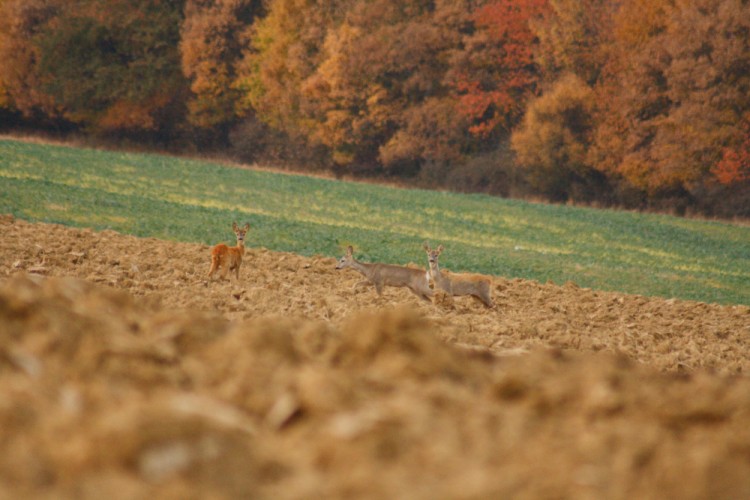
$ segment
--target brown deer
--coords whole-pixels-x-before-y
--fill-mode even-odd
[[[348,268],[354,269],[364,275],[366,279],[355,284],[355,288],[364,285],[374,285],[377,293],[382,296],[383,286],[406,287],[421,299],[431,303],[432,292],[429,286],[427,274],[424,270],[394,265],[379,263],[363,263],[356,260],[353,256],[353,246],[348,246],[346,254],[340,259],[336,267],[337,270]]]
[[[211,279],[214,273],[221,268],[220,278],[225,279],[229,271],[234,270],[236,279],[239,280],[239,272],[245,250],[244,243],[244,238],[250,227],[249,222],[242,228],[239,227],[234,221],[232,227],[237,239],[237,244],[234,248],[224,244],[218,244],[213,247],[211,254],[211,266],[207,277]]]
[[[452,296],[462,296],[469,295],[481,301],[487,308],[492,308],[493,304],[491,298],[491,281],[489,277],[478,274],[459,274],[442,272],[439,267],[438,258],[444,248],[441,244],[434,250],[430,248],[428,243],[425,241],[423,246],[428,256],[429,270],[429,274],[433,281],[436,287],[442,290]]]

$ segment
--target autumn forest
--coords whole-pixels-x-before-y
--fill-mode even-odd
[[[750,217],[750,0],[0,0],[0,132],[33,131],[82,138],[97,144],[140,145],[184,153],[221,154],[238,160],[348,176],[395,180],[410,185],[545,200],[725,217]]]

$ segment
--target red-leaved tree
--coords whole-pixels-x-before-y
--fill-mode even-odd
[[[730,185],[750,180],[750,113],[745,115],[740,132],[740,136],[735,146],[729,146],[724,148],[721,160],[710,171],[720,183],[726,185]]]
[[[522,116],[527,101],[535,92],[539,77],[539,72],[534,60],[534,50],[536,36],[530,27],[530,22],[542,15],[548,7],[547,0],[494,0],[483,5],[474,12],[473,19],[476,29],[465,41],[465,51],[460,54],[455,70],[454,83],[458,96],[458,111],[471,120],[470,132],[482,136],[487,136],[499,129],[508,131]]]

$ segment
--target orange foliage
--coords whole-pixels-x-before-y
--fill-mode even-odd
[[[504,53],[502,62],[507,62],[514,66],[519,67],[531,64],[533,57],[530,49],[535,37],[530,28],[529,21],[545,12],[548,6],[547,0],[495,0],[480,7],[473,16],[478,29],[486,30],[491,40],[502,43]]]
[[[740,133],[740,138],[737,146],[724,148],[722,154],[722,158],[711,170],[711,172],[721,184],[728,185],[739,183],[750,180],[750,114],[747,114],[744,118]]]
[[[0,86],[5,90],[7,105],[15,108],[28,117],[39,111],[49,116],[58,116],[59,108],[52,97],[41,89],[41,79],[36,63],[40,57],[39,48],[32,43],[35,34],[43,30],[55,16],[64,0],[2,0],[0,4]]]
[[[96,122],[96,125],[103,130],[131,129],[154,130],[158,125],[154,117],[154,111],[162,108],[170,102],[171,98],[169,95],[156,95],[144,101],[137,102],[125,100],[118,100],[108,107]]]
[[[458,111],[473,122],[469,129],[471,133],[485,137],[499,128],[509,129],[522,115],[526,101],[533,94],[538,78],[533,52],[536,38],[530,27],[530,22],[544,13],[548,6],[547,0],[494,0],[478,8],[472,16],[477,31],[466,40],[466,54],[457,71],[454,83],[458,98]]]
[[[253,111],[264,122],[275,129],[297,138],[310,136],[315,132],[310,123],[311,105],[314,109],[317,103],[310,100],[306,82],[314,73],[321,63],[323,47],[330,29],[338,23],[345,13],[348,2],[341,0],[322,2],[314,0],[272,0],[267,3],[267,14],[253,24],[250,50],[246,51],[237,69],[238,75],[235,84],[242,93],[239,104],[242,111]]]
[[[661,193],[692,193],[701,191],[701,187],[717,179],[727,184],[743,178],[742,141],[737,139],[739,118],[750,110],[750,99],[746,90],[750,83],[750,4],[737,0],[632,0],[623,3],[615,18],[610,58],[603,81],[597,86],[599,110],[593,155],[600,169],[613,176],[621,176],[630,184],[656,198]]]
[[[746,149],[739,151],[729,148],[724,148],[722,160],[712,169],[712,173],[721,184],[728,185],[745,181],[750,180],[750,150]]]
[[[270,15],[257,24],[253,41],[257,53],[250,56],[242,80],[250,102],[263,120],[275,127],[303,136],[311,142],[327,146],[336,164],[350,166],[412,168],[421,160],[439,157],[443,160],[457,156],[464,141],[465,122],[455,119],[453,89],[444,84],[451,54],[461,42],[457,25],[465,25],[466,12],[461,1],[436,4],[429,1],[405,2],[390,0],[341,2],[334,14],[317,2],[297,0],[298,8],[292,9],[287,1],[270,2]]]
[[[539,38],[538,48],[535,53],[537,63],[543,68],[546,82],[555,81],[561,74],[574,73],[590,86],[599,80],[602,70],[609,62],[609,50],[612,33],[613,16],[621,3],[610,0],[549,0],[548,12],[542,18],[531,25],[534,32]]]
[[[665,31],[668,25],[668,17],[674,0],[630,0],[623,2],[617,14],[614,29],[615,36],[619,42],[625,46],[635,49],[651,42],[654,37]]]
[[[218,0],[214,2],[203,0],[188,0],[185,9],[185,18],[181,32],[180,49],[183,74],[190,80],[190,88],[193,94],[187,103],[189,112],[188,119],[192,124],[206,128],[224,124],[233,120],[238,113],[239,90],[233,85],[237,75],[236,68],[243,55],[242,47],[256,13],[261,9],[259,0]]]

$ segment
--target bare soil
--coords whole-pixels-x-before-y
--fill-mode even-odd
[[[353,288],[362,277],[352,270],[335,271],[335,259],[266,251],[250,234],[239,281],[207,281],[211,247],[13,220],[0,218],[0,471],[0,498],[507,498],[750,498],[750,308],[653,298],[493,277],[493,310],[468,297],[449,297],[439,293],[429,305],[404,289]]]

